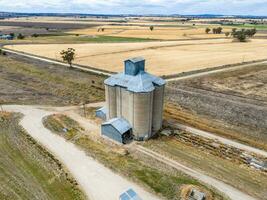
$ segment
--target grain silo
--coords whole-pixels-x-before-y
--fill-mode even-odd
[[[110,137],[111,133],[104,133],[109,131],[108,126],[114,131],[113,123],[114,125],[114,118],[118,119],[116,125],[118,130],[119,122],[123,127],[119,130],[127,130],[128,137],[125,136],[126,133],[120,133],[123,138],[127,138],[131,135],[137,140],[141,141],[148,139],[154,135],[157,131],[161,129],[164,99],[164,93],[165,81],[162,79],[145,72],[145,60],[141,57],[130,59],[125,61],[125,68],[124,72],[112,76],[105,80],[106,98],[106,115],[105,130],[101,133]],[[132,127],[130,131],[125,127],[130,127]],[[121,123],[123,119],[125,123]]]

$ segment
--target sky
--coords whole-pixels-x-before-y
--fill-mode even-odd
[[[267,0],[0,0],[0,11],[13,12],[33,12],[37,13],[41,12],[54,13],[75,13],[98,14],[189,14],[213,14],[236,15],[267,15]]]

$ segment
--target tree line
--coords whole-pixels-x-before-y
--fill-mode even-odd
[[[252,38],[257,32],[257,30],[255,28],[251,29],[244,29],[238,30],[235,28],[233,28],[231,32],[225,32],[225,36],[227,37],[231,35],[234,38],[241,42],[246,42],[248,38]],[[212,31],[213,34],[219,34],[223,33],[223,28],[221,27],[219,27],[211,29],[207,27],[205,30],[206,34],[208,34]]]

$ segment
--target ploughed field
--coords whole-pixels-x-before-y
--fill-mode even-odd
[[[82,200],[87,199],[78,187],[76,182],[57,159],[53,155],[48,152],[26,133],[22,127],[18,124],[21,116],[18,114],[13,114],[4,112],[0,112],[0,160],[1,158],[0,167],[0,200],[30,199],[71,200],[75,199],[78,200]]]
[[[167,101],[173,104],[166,106],[166,118],[174,118],[179,121],[201,129],[222,135],[262,149],[267,149],[267,134],[266,136],[267,125],[267,63],[265,64],[256,64],[236,70],[229,71],[181,81],[169,82],[167,89]]]
[[[32,104],[55,105],[61,105],[80,104],[104,100],[104,94],[103,81],[105,77],[99,76],[94,74],[86,73],[76,70],[71,70],[62,66],[58,66],[27,59],[28,58],[19,58],[15,56],[0,56],[0,103],[11,104]]]
[[[76,58],[74,63],[114,72],[119,72],[123,70],[123,61],[131,57],[142,56],[146,59],[146,70],[156,75],[170,75],[197,70],[244,62],[258,60],[267,58],[267,40],[254,39],[246,43],[232,42],[232,39],[214,39],[212,40],[171,41],[161,42],[118,43],[79,44],[50,44],[8,45],[6,48],[27,53],[58,60],[61,60],[60,51],[70,47],[76,49]]]

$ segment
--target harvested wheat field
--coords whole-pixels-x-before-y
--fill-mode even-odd
[[[12,45],[6,46],[6,48],[49,58],[60,60],[60,51],[70,47],[75,48],[77,55],[74,63],[115,72],[123,71],[123,61],[131,57],[142,56],[146,59],[147,63],[146,67],[148,71],[156,75],[169,75],[177,73],[185,72],[231,64],[263,59],[267,59],[267,40],[255,39],[249,42],[245,43],[234,42],[230,39],[219,39],[215,40],[205,40],[183,41],[155,42],[131,43],[111,43],[89,44],[67,44],[19,45]]]
[[[149,26],[141,26],[137,24],[136,25],[126,26],[121,26],[107,25],[84,29],[79,29],[68,32],[72,34],[95,35],[102,35],[122,37],[145,38],[151,39],[166,40],[192,39],[197,38],[225,38],[225,34],[205,34],[205,27],[196,27],[185,25],[178,27],[161,27],[155,26],[153,31],[150,30]],[[98,30],[104,27],[104,31],[100,31]],[[224,29],[225,32],[230,31],[230,29]]]

